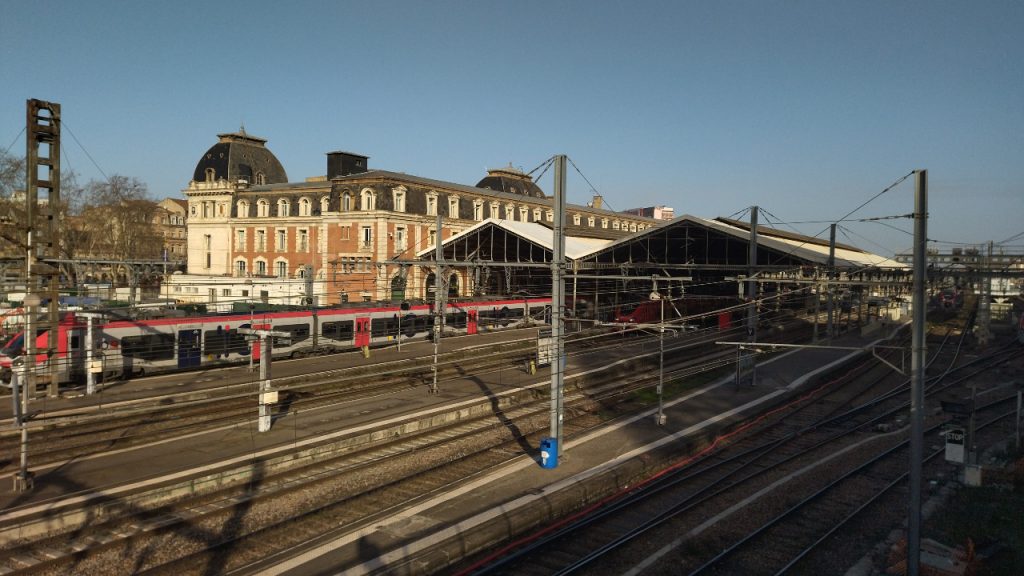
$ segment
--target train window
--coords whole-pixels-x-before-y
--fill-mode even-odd
[[[354,322],[350,320],[348,321],[326,322],[321,325],[322,335],[325,337],[343,341],[350,340],[354,337]]]
[[[238,333],[236,329],[231,329],[226,331],[222,329],[205,331],[203,341],[203,354],[212,355],[219,355],[233,353],[241,353],[247,351],[248,346],[244,335]]]
[[[465,328],[467,323],[467,313],[462,311],[459,312],[447,314],[445,321],[448,326],[459,328]]]
[[[295,325],[282,325],[274,326],[272,330],[279,331],[284,331],[291,334],[290,341],[292,346],[309,338],[310,334],[309,324],[297,324]],[[280,339],[278,338],[274,338],[274,346],[281,346]]]
[[[171,359],[175,358],[174,345],[174,334],[147,334],[136,336],[127,336],[121,339],[122,356],[138,358],[142,360],[154,360]]]
[[[394,337],[398,335],[398,320],[397,316],[389,318],[375,318],[371,320],[371,337],[383,337],[390,336]]]

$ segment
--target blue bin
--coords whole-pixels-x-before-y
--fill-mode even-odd
[[[558,463],[558,444],[556,438],[547,437],[540,440],[540,462],[542,468],[551,469],[555,468]]]

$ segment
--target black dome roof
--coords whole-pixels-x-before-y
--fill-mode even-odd
[[[285,170],[274,154],[265,147],[266,140],[248,135],[243,129],[236,133],[218,134],[219,142],[211,147],[198,161],[193,177],[193,181],[219,180],[223,179],[232,182],[243,180],[251,184],[274,184],[287,183],[288,179]]]
[[[488,170],[488,175],[476,184],[476,188],[483,188],[537,198],[546,198],[545,194],[532,180],[530,175],[510,167]]]

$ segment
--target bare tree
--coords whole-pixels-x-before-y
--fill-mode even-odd
[[[105,257],[122,260],[159,258],[163,240],[152,226],[152,220],[158,205],[149,199],[146,185],[136,178],[113,174],[107,181],[92,181],[85,188],[82,211],[80,217],[83,239],[93,256],[99,256],[101,252]]]

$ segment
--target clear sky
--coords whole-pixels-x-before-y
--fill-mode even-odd
[[[999,242],[1024,231],[1024,1],[825,1],[475,1],[447,2],[177,1],[173,2],[6,0],[0,3],[0,148],[23,155],[26,98],[60,102],[65,126],[63,162],[86,180],[116,173],[140,178],[154,197],[181,196],[199,158],[221,133],[239,129],[266,139],[294,182],[326,173],[326,152],[339,149],[370,155],[370,167],[473,185],[491,168],[511,165],[529,171],[554,154],[566,153],[612,209],[668,204],[680,215],[731,216],[755,204],[768,210],[768,223],[814,235],[914,169],[929,169],[930,237],[945,242]],[[884,254],[910,249],[912,222],[903,220],[841,224],[839,240]],[[851,217],[876,217],[912,213],[914,184],[910,178]],[[591,198],[590,186],[570,167],[569,202],[583,204]],[[551,171],[538,184],[551,194]],[[1024,247],[1024,236],[1007,243]]]

